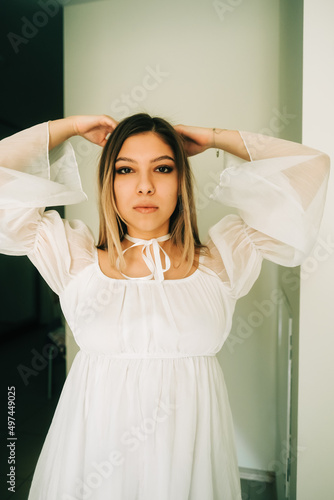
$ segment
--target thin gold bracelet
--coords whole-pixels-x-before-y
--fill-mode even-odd
[[[213,128],[213,139],[214,147],[216,150],[216,156],[218,159],[219,155],[219,150],[220,149],[216,148],[215,141],[215,135],[217,132],[216,133],[216,128]]]

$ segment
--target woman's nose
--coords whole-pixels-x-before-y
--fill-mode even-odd
[[[143,194],[149,193],[153,193],[155,189],[152,181],[149,176],[145,175],[143,177],[142,175],[138,183],[137,190],[138,193],[145,193]]]

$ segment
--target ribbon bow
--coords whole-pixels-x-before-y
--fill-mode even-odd
[[[126,234],[125,238],[135,243],[123,251],[123,254],[128,250],[134,247],[143,245],[142,252],[142,256],[144,261],[151,272],[151,274],[147,276],[139,277],[130,277],[122,273],[121,273],[125,278],[130,279],[139,279],[148,280],[154,277],[154,279],[160,281],[160,282],[164,280],[164,272],[170,269],[171,263],[169,257],[162,247],[160,246],[158,242],[165,241],[170,238],[170,234],[149,240],[146,240],[138,238],[134,238]],[[165,268],[163,268],[160,256],[160,250],[164,253],[165,257]],[[117,268],[120,272],[119,265],[119,258],[117,258],[116,265]],[[154,261],[151,254],[150,247],[152,245],[154,256]]]

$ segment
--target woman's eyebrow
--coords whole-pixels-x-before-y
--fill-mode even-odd
[[[151,163],[163,160],[170,160],[174,162],[175,162],[174,158],[171,157],[167,155],[162,155],[164,156],[161,156],[152,160],[151,159]]]
[[[125,157],[118,157],[115,161],[116,164],[119,161],[124,161],[128,162],[137,163],[135,160]]]
[[[167,155],[163,155],[163,156],[158,157],[150,161],[150,163],[152,163],[163,160],[170,160],[174,162],[175,162],[174,158],[171,157]],[[126,157],[118,157],[115,161],[115,163],[119,161],[124,161],[133,163],[137,163],[137,161],[133,159]]]

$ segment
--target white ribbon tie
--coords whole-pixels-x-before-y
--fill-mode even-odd
[[[130,277],[122,273],[121,273],[125,278],[130,279],[134,279],[149,280],[153,278],[161,282],[164,280],[164,272],[170,269],[171,263],[169,257],[162,247],[160,246],[158,242],[167,241],[170,237],[170,232],[169,234],[156,238],[150,240],[146,240],[138,238],[134,238],[125,233],[124,237],[130,241],[135,243],[123,251],[123,255],[128,250],[134,247],[143,245],[142,252],[142,256],[144,261],[151,272],[151,274],[147,276],[139,277]],[[160,256],[160,250],[164,253],[165,257],[165,268],[163,268]],[[117,258],[116,265],[117,269],[121,272],[119,266],[119,258]],[[153,249],[154,259],[153,258],[150,249],[151,245]]]

